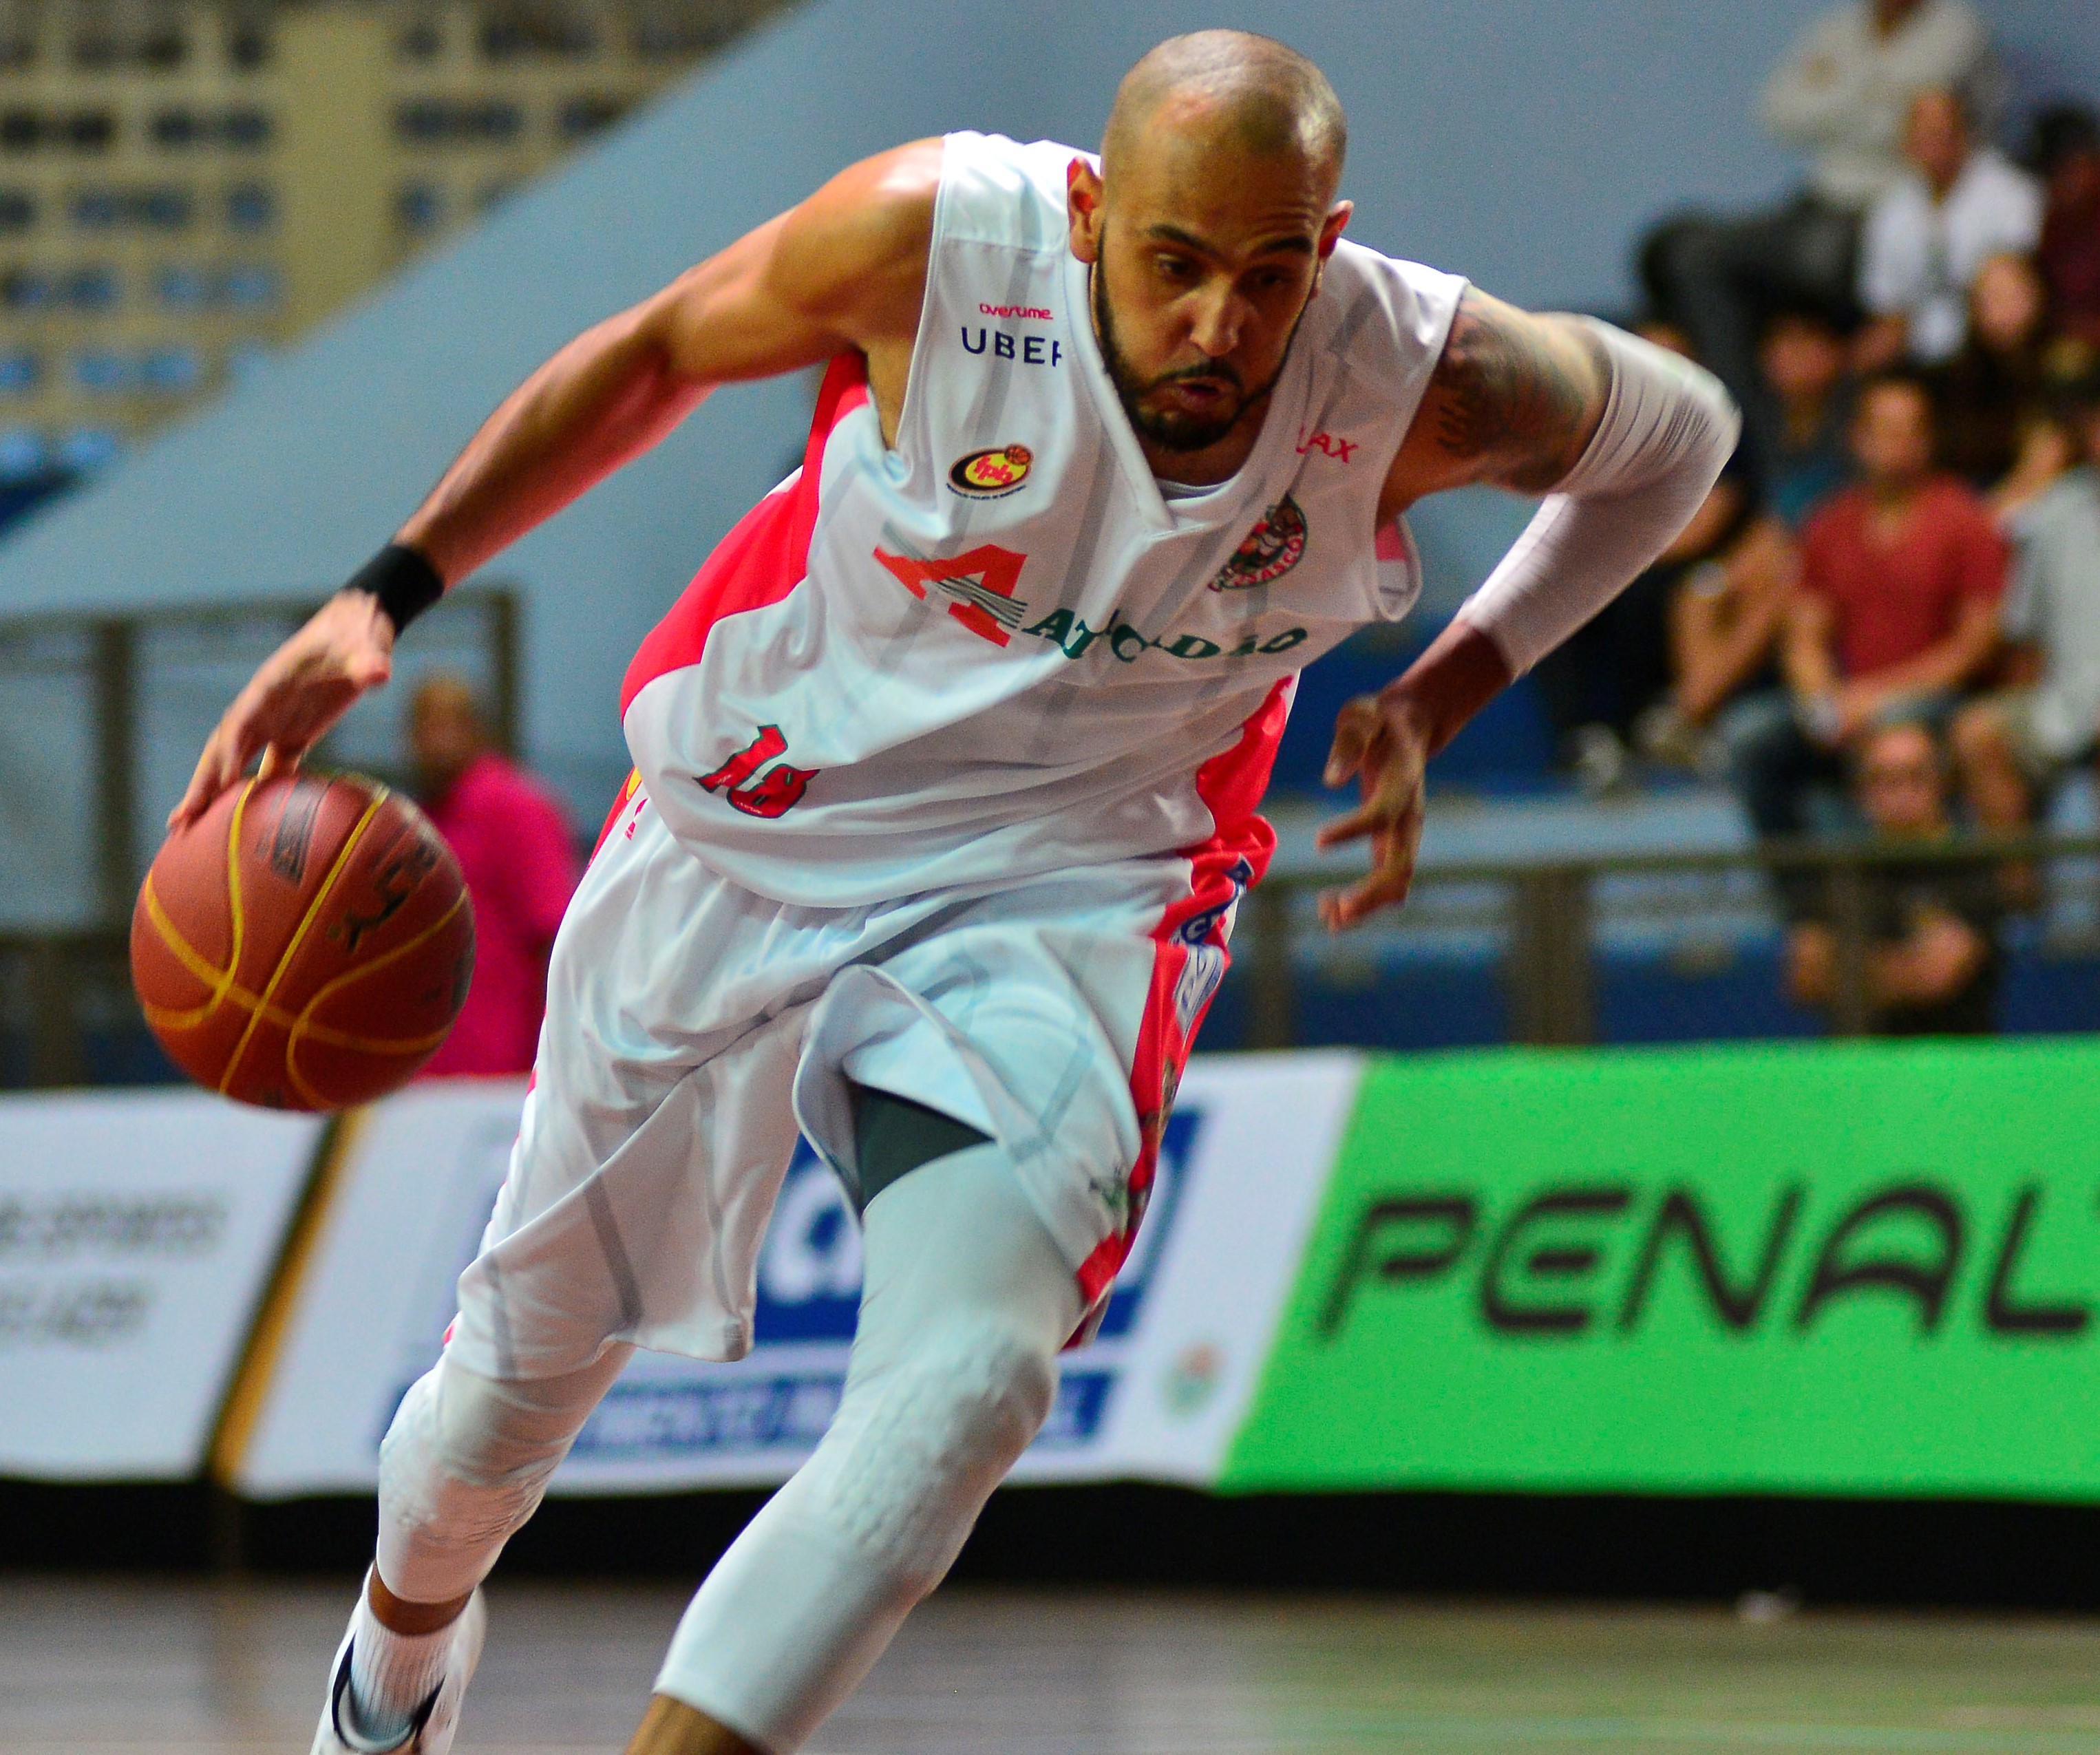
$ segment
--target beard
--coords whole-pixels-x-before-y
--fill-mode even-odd
[[[1088,281],[1096,329],[1106,368],[1127,418],[1140,437],[1171,452],[1190,454],[1203,452],[1224,441],[1249,411],[1266,400],[1280,379],[1311,298],[1310,292],[1295,319],[1275,373],[1256,391],[1246,392],[1237,370],[1228,361],[1211,361],[1173,370],[1148,379],[1140,378],[1119,347],[1105,287],[1106,248],[1105,237]],[[1226,410],[1211,415],[1193,414],[1178,408],[1156,409],[1147,406],[1144,399],[1159,387],[1190,380],[1228,382],[1240,393]]]

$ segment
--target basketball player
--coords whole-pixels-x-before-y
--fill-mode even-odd
[[[1734,443],[1736,414],[1706,375],[1599,323],[1520,313],[1450,276],[1345,242],[1343,113],[1318,69],[1267,38],[1208,31],[1156,47],[1123,80],[1100,155],[963,133],[882,153],[562,351],[500,408],[384,551],[258,671],[212,735],[174,822],[190,821],[254,758],[291,762],[388,669],[394,639],[417,611],[673,428],[717,384],[827,364],[802,466],[727,535],[629,669],[622,710],[635,768],[558,937],[536,1069],[513,1162],[439,1364],[408,1394],[382,1447],[379,1550],[330,1678],[315,1751],[445,1750],[483,1634],[480,1583],[634,1347],[733,1360],[750,1345],[755,1254],[801,1126],[863,1213],[867,1287],[842,1404],[821,1445],[717,1565],[678,1627],[633,1753],[791,1755],[853,1687],[951,1563],[985,1501],[1048,1415],[1059,1350],[1089,1334],[1142,1215],[1160,1135],[1191,1040],[1224,970],[1235,906],[1273,846],[1256,809],[1299,668],[1362,626],[1405,615],[1420,583],[1411,544],[1378,536],[1424,494],[1480,481],[1549,496],[1522,542],[1407,674],[1343,710],[1326,776],[1361,793],[1321,843],[1370,840],[1373,871],[1321,906],[1337,928],[1405,897],[1419,831],[1424,763],[1481,704],[1643,571],[1700,505]]]

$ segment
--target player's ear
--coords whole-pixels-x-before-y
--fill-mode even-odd
[[[1068,216],[1070,247],[1076,259],[1091,265],[1099,258],[1101,232],[1104,223],[1104,189],[1100,173],[1088,159],[1075,155],[1067,169]]]
[[[1322,262],[1330,256],[1341,237],[1353,212],[1353,201],[1337,201],[1330,210],[1322,225],[1317,247],[1318,256]]]

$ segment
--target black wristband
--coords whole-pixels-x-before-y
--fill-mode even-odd
[[[397,634],[444,594],[444,581],[430,561],[417,550],[399,543],[390,543],[349,580],[344,589],[364,592],[374,596],[394,624]]]

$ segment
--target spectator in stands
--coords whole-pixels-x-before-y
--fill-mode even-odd
[[[1538,664],[1532,674],[1564,761],[1583,790],[1594,794],[1614,790],[1628,771],[1630,747],[1670,693],[1673,676],[1670,605],[1687,573],[1714,562],[1732,549],[1752,523],[1758,496],[1740,448],[1688,524],[1654,564],[1587,624]],[[1638,326],[1643,339],[1690,358],[1688,340],[1671,325],[1652,321]]]
[[[2036,121],[2036,170],[2045,180],[2048,192],[2040,256],[2057,327],[2063,333],[2100,348],[2100,117],[2082,105],[2064,104],[2045,112]]]
[[[2100,739],[2100,377],[2079,387],[2072,417],[2085,442],[2086,461],[2065,473],[2008,518],[2015,546],[2012,580],[2000,620],[2003,634],[2013,645],[2015,686],[1966,707],[1954,722],[1952,740],[1970,808],[1980,827],[2015,831],[2032,821],[2036,796],[2045,796],[2072,764],[2090,760]]]
[[[1736,703],[1723,725],[1737,784],[1758,834],[1768,838],[1809,831],[1820,789],[1842,778],[1841,752],[1877,725],[1908,720],[1943,721],[1994,653],[2006,546],[1982,500],[1957,479],[1935,472],[1932,408],[1926,386],[1915,377],[1887,374],[1863,386],[1850,436],[1860,480],[1828,500],[1804,531],[1800,581],[1789,603],[1781,650],[1786,689]]]
[[[2002,961],[1996,936],[2001,911],[1996,873],[1988,864],[1921,861],[1867,868],[1865,880],[1864,995],[1875,1030],[1894,1035],[1988,1034],[1992,1030]],[[1921,725],[1908,724],[1879,728],[1861,743],[1853,777],[1860,812],[1875,836],[1930,849],[1952,840],[1942,756],[1932,734]],[[1799,919],[1789,930],[1787,963],[1790,990],[1801,1003],[1828,1009],[1838,998],[1841,962],[1837,911],[1829,897],[1813,917]]]
[[[2042,398],[2047,377],[2045,294],[2037,266],[2031,257],[2001,252],[1981,265],[1971,289],[1966,338],[1959,351],[1932,373],[1942,465],[1983,492],[1997,487],[2018,461],[2027,416]]]
[[[2062,404],[2068,386],[2053,386],[2045,400],[2030,407],[2021,417],[2014,466],[1988,495],[1988,503],[2002,528],[2011,529],[2015,515],[2051,487],[2061,476],[2080,464],[2085,449],[2076,419]]]
[[[1759,347],[1758,364],[1762,392],[1774,412],[1770,444],[1763,470],[1765,508],[1791,531],[1799,529],[1811,509],[1850,478],[1851,460],[1846,437],[1852,402],[1847,372],[1850,354],[1846,339],[1828,317],[1811,309],[1777,312],[1767,324]]]
[[[426,678],[410,699],[409,724],[412,749],[423,806],[459,860],[475,913],[476,963],[469,995],[450,1035],[426,1069],[426,1075],[522,1074],[532,1066],[544,1007],[548,959],[554,938],[579,875],[576,844],[562,810],[544,786],[500,753],[469,685],[456,675],[439,674]]]
[[[1953,357],[1967,332],[1970,291],[1985,262],[2001,254],[2031,252],[2039,242],[2042,220],[2042,192],[2034,182],[1991,146],[1975,142],[1962,99],[1951,90],[1934,89],[1919,94],[1910,104],[1903,148],[1910,168],[1876,202],[1866,220],[1860,253],[1860,299],[1872,320],[1855,347],[1855,364],[1863,370],[1881,369],[1906,356],[1919,364],[1934,365]]]
[[[1966,0],[1849,0],[1819,20],[1798,39],[1762,94],[1761,117],[1772,134],[1811,155],[1807,186],[1782,209],[1729,219],[1698,214],[1665,223],[1642,249],[1642,267],[1657,310],[1687,329],[1699,354],[1744,404],[1760,465],[1773,456],[1774,410],[1757,383],[1755,351],[1763,320],[1777,307],[1817,308],[1842,328],[1855,320],[1859,228],[1864,213],[1900,179],[1904,169],[1898,150],[1910,100],[1930,87],[1961,91],[1975,113],[1988,120],[2003,86],[1981,21]]]
[[[1724,739],[1709,734],[1723,708],[1740,697],[1768,695],[1781,686],[1776,659],[1789,599],[1799,570],[1798,549],[1780,519],[1767,515],[1755,521],[1724,557],[1687,571],[1670,606],[1674,681],[1666,710],[1652,715],[1636,730],[1643,752],[1706,774],[1726,770],[1728,753]]]

